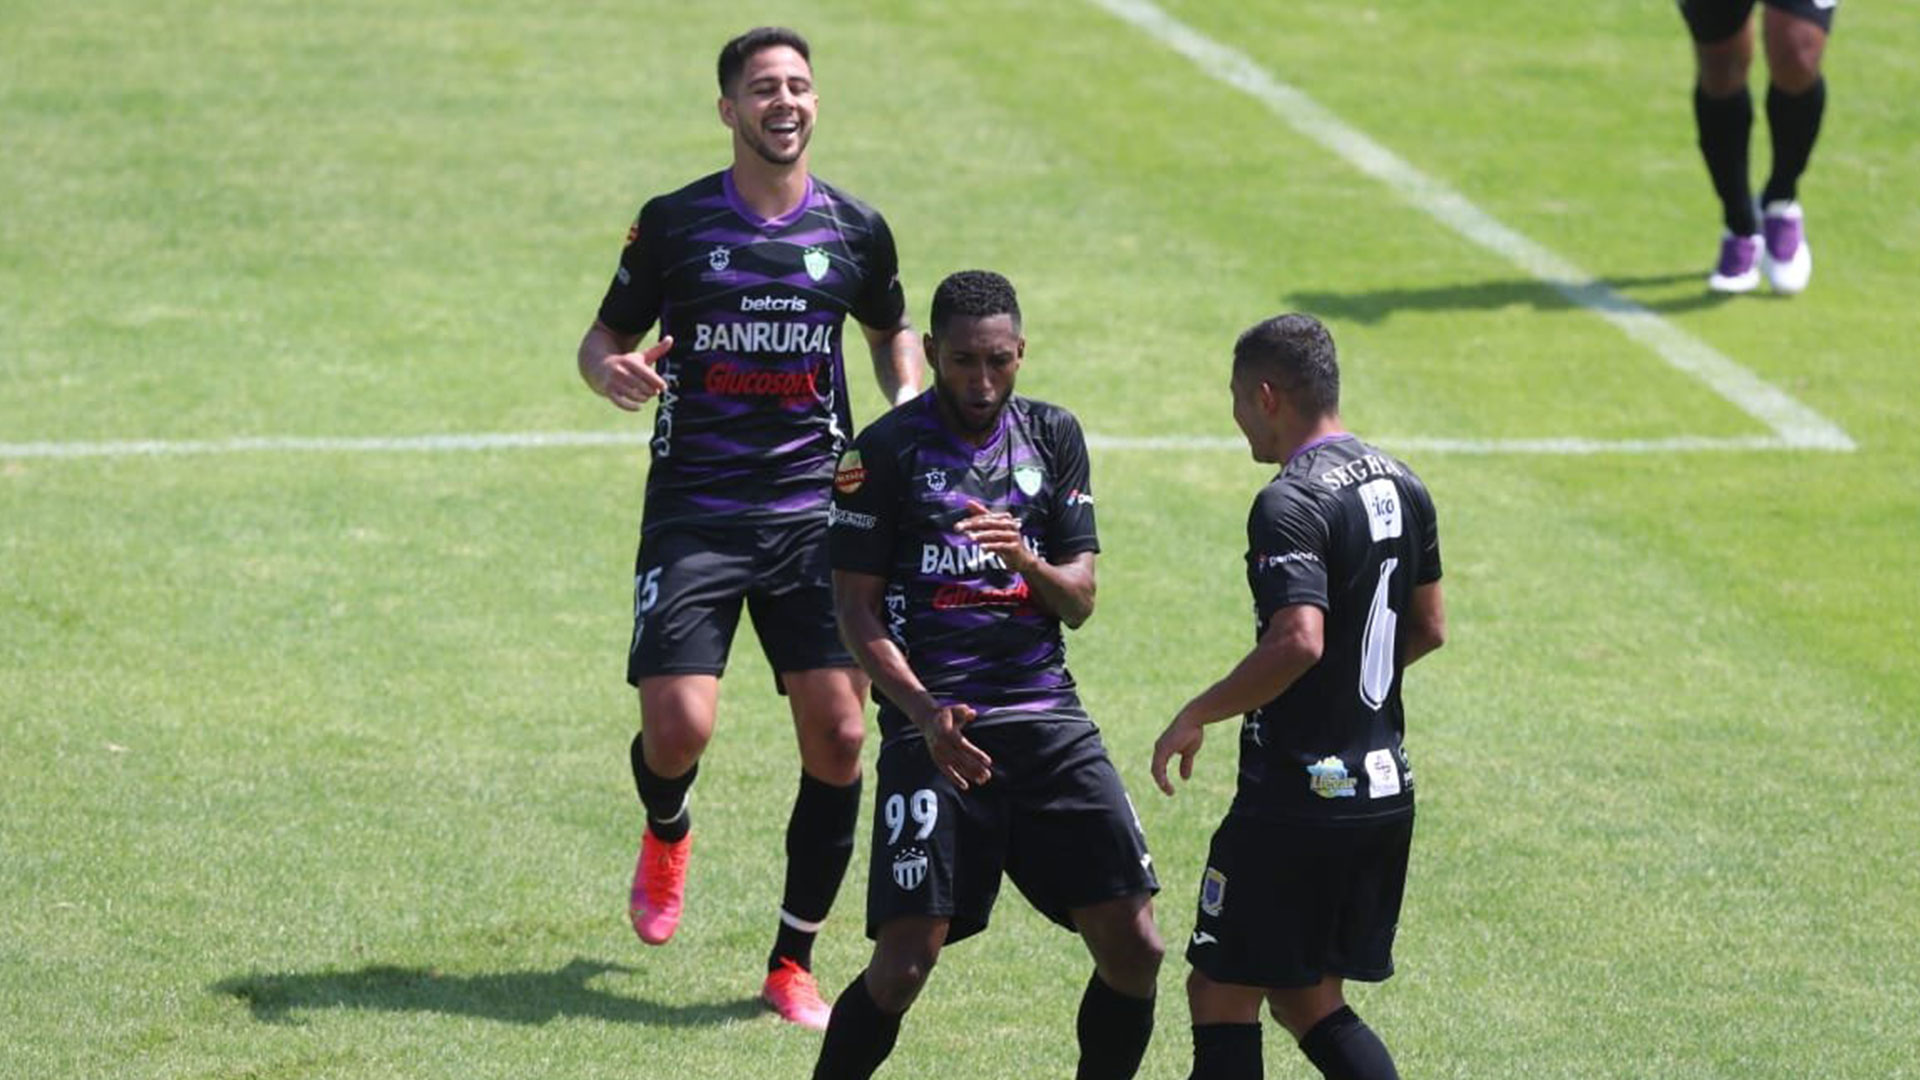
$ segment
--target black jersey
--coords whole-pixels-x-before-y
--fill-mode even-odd
[[[1256,635],[1263,635],[1274,613],[1290,605],[1311,604],[1326,611],[1323,657],[1274,700],[1249,714],[1242,728],[1239,782],[1232,812],[1261,818],[1327,821],[1385,819],[1412,813],[1413,776],[1403,749],[1404,721],[1401,701],[1402,641],[1396,625],[1415,587],[1439,580],[1441,567],[1434,506],[1424,485],[1407,466],[1348,434],[1313,443],[1294,455],[1256,498],[1248,522],[1247,577],[1256,609]]]
[[[1073,414],[1056,406],[1013,395],[986,445],[975,447],[950,431],[938,416],[935,392],[929,391],[870,425],[838,463],[829,532],[832,568],[884,577],[886,625],[920,681],[940,704],[966,704],[977,710],[973,727],[1016,720],[1086,718],[1067,667],[1059,620],[1036,605],[1027,581],[956,529],[970,499],[1019,518],[1026,543],[1038,556],[1055,563],[1098,549],[1085,440]],[[912,728],[900,711],[883,700],[879,723],[887,736]]]
[[[644,334],[657,320],[676,343],[656,367],[667,383],[657,405],[643,530],[679,522],[762,525],[819,516],[826,508],[834,461],[853,431],[842,354],[842,328],[848,313],[868,326],[885,329],[902,326],[905,307],[892,235],[880,213],[813,177],[801,205],[780,219],[761,220],[739,200],[729,172],[720,172],[644,204],[597,316],[602,323],[621,334]]]

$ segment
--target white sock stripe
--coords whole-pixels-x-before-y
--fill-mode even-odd
[[[824,925],[824,921],[810,921],[801,919],[782,908],[780,912],[781,923],[789,927],[807,933],[818,933]]]

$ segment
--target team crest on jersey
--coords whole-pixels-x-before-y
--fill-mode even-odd
[[[1021,492],[1030,497],[1038,493],[1044,478],[1043,470],[1039,466],[1033,465],[1024,465],[1013,468],[1012,477],[1015,484]]]
[[[851,494],[856,492],[863,486],[866,474],[860,453],[857,449],[849,449],[840,458],[836,469],[834,481],[836,490],[844,494]]]
[[[708,261],[710,269],[717,273],[725,271],[730,267],[731,250],[724,247],[715,247],[708,254]]]
[[[892,863],[892,876],[897,886],[904,891],[914,891],[924,882],[928,867],[928,857],[922,849],[915,847],[908,847],[896,854]]]
[[[1356,782],[1349,774],[1345,764],[1339,756],[1329,756],[1307,767],[1310,778],[1310,789],[1317,795],[1326,799],[1355,797],[1356,793]]]
[[[943,470],[931,470],[922,477],[928,492],[935,494],[943,493],[947,489],[948,479],[947,472]]]
[[[1203,877],[1200,898],[1200,907],[1202,912],[1210,916],[1219,916],[1222,912],[1227,884],[1227,875],[1214,868],[1208,867]]]
[[[802,263],[811,280],[818,282],[824,278],[830,269],[830,258],[824,250],[817,246],[809,246],[802,252]]]

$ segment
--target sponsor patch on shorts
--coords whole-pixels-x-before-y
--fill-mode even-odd
[[[1210,916],[1219,916],[1223,908],[1227,881],[1226,875],[1213,867],[1208,867],[1204,874],[1201,886],[1200,905],[1202,912]]]

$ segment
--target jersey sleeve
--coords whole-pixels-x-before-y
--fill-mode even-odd
[[[871,221],[870,248],[867,254],[867,274],[862,288],[851,307],[851,313],[862,325],[881,330],[895,330],[905,323],[906,305],[903,289],[899,281],[897,248],[889,227],[881,215],[874,211]]]
[[[1090,462],[1083,433],[1076,417],[1064,410],[1057,410],[1050,426],[1052,484],[1050,518],[1046,533],[1046,550],[1050,560],[1057,563],[1084,552],[1099,552],[1099,548],[1090,478]]]
[[[616,271],[598,311],[598,321],[620,334],[641,335],[650,329],[660,314],[664,281],[664,260],[662,250],[665,238],[660,212],[663,203],[657,198],[644,205],[631,228]]]
[[[1411,493],[1420,524],[1417,539],[1421,551],[1420,568],[1414,585],[1432,584],[1441,578],[1442,570],[1436,513],[1431,496],[1424,484],[1415,484]]]
[[[891,573],[894,539],[900,502],[899,463],[871,425],[841,457],[836,467],[832,505],[829,514],[829,556],[832,569],[886,577]]]
[[[1249,575],[1257,608],[1263,615],[1293,605],[1310,604],[1324,610],[1330,608],[1326,559],[1331,545],[1331,528],[1321,509],[1285,484],[1272,484],[1257,497],[1248,524]]]

